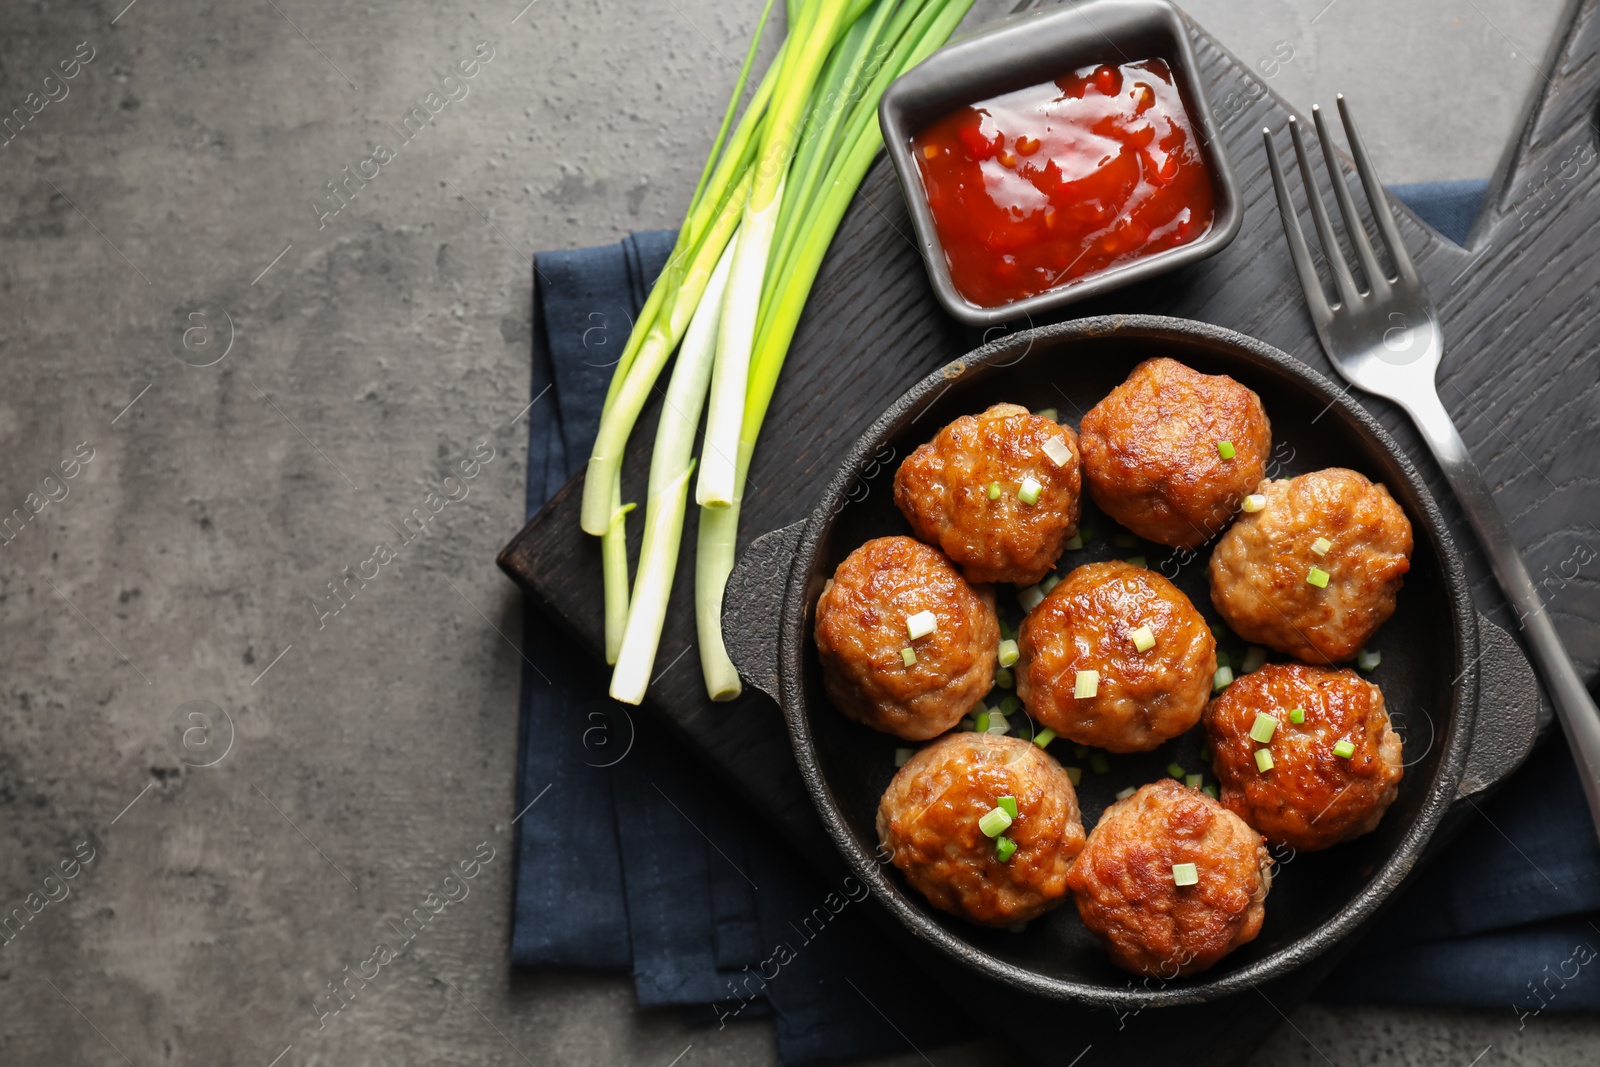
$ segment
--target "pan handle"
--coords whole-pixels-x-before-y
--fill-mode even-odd
[[[737,561],[725,585],[722,612],[722,626],[725,649],[744,680],[777,701],[780,693],[779,654],[779,633],[782,611],[791,568],[806,520],[801,521],[763,535],[751,543]]]
[[[1551,719],[1536,674],[1516,640],[1505,630],[1479,613],[1478,618],[1480,650],[1477,711],[1470,751],[1459,789],[1462,797],[1479,794],[1504,779],[1529,756],[1539,735]]]

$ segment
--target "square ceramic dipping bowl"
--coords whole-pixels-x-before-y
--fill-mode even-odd
[[[1181,15],[1167,0],[1083,0],[1075,4],[1016,16],[953,42],[895,81],[880,100],[879,115],[885,145],[902,186],[933,288],[944,309],[966,325],[980,327],[1051,313],[1071,304],[1205,258],[1225,247],[1238,232],[1242,216],[1237,188],[1196,71],[1198,65]],[[1189,243],[1156,252],[1084,276],[1039,294],[995,307],[982,307],[963,296],[953,284],[912,145],[913,136],[961,107],[1053,80],[1086,66],[1160,58],[1171,68],[1212,185],[1214,218],[1208,230]]]

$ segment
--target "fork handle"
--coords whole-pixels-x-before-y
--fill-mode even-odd
[[[1600,831],[1600,711],[1574,667],[1485,480],[1434,389],[1417,390],[1400,401],[1416,423],[1443,470],[1481,544],[1501,588],[1515,610],[1528,647],[1546,685],[1577,764],[1591,816]]]

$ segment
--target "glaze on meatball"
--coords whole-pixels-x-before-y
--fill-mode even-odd
[[[1174,978],[1206,970],[1231,951],[1257,937],[1264,918],[1264,901],[1271,884],[1271,860],[1262,838],[1239,817],[1204,794],[1169,778],[1147,785],[1106,809],[1067,877],[1085,926],[1103,942],[1115,964],[1137,974]],[[1196,883],[1178,886],[1172,867],[1191,863],[1198,869]]]
[[[1273,663],[1236,680],[1209,704],[1204,718],[1222,802],[1272,841],[1306,851],[1322,849],[1372,831],[1395,798],[1403,774],[1401,738],[1391,729],[1381,690],[1350,670]],[[1258,713],[1278,720],[1268,743],[1255,742],[1249,735]],[[1271,752],[1272,769],[1260,771],[1254,752],[1262,747]],[[1336,755],[1335,745],[1348,740],[1354,749],[1349,757]],[[1295,725],[1289,713],[1296,708],[1304,710],[1304,722]]]
[[[1195,726],[1211,692],[1216,663],[1216,643],[1202,616],[1178,588],[1157,572],[1118,561],[1079,566],[1060,582],[1022,622],[1018,639],[1019,659],[1015,669],[1017,693],[1035,719],[1075,742],[1118,752],[1145,751]],[[1096,695],[1080,700],[1074,695],[1079,670],[1098,671]],[[1155,645],[1142,652],[1136,648],[1136,631],[1148,626]]]
[[[1202,544],[1226,526],[1246,496],[1262,478],[1271,449],[1271,427],[1257,394],[1226,375],[1205,375],[1169,358],[1155,358],[1139,364],[1127,379],[1086,414],[1079,426],[1084,472],[1092,498],[1101,509],[1140,537],[1177,548],[1191,548]],[[1232,443],[1234,457],[1222,459],[1217,443]]]
[[[1077,529],[1080,508],[1081,472],[1077,438],[1072,429],[1013,404],[995,404],[980,415],[961,416],[906,458],[895,475],[894,500],[921,540],[940,547],[972,582],[1034,584],[1048,573]],[[1035,503],[1025,503],[1018,493],[1029,476],[1041,485]],[[1053,459],[1045,449],[1049,441],[1058,455]],[[998,498],[990,499],[990,486],[998,486]]]
[[[827,695],[840,711],[872,728],[910,740],[925,740],[951,729],[991,688],[996,670],[999,627],[991,588],[970,586],[937,550],[902,535],[869,540],[843,560],[818,601],[815,634]],[[907,619],[930,610],[938,621],[935,631],[914,641],[909,637]],[[907,666],[902,655],[907,647],[915,652],[915,662]]]
[[[1210,563],[1211,600],[1231,628],[1244,639],[1320,665],[1352,659],[1393,612],[1413,547],[1412,527],[1405,514],[1384,487],[1351,470],[1331,468],[1284,480],[1264,481],[1255,491],[1266,498],[1263,510],[1244,514],[1215,546]],[[1325,588],[1307,581],[1313,566],[1329,576]],[[1320,538],[1329,542],[1324,555],[1315,552]]]
[[[949,735],[918,751],[896,774],[880,802],[877,818],[878,837],[910,884],[939,909],[983,925],[1005,926],[1031,919],[1059,904],[1067,892],[1066,874],[1085,843],[1076,794],[1067,772],[1036,745],[1008,736],[966,732]],[[1017,846],[1008,860],[1000,861],[996,841],[983,833],[978,823],[1005,795],[1016,799],[1017,818],[1002,834]]]

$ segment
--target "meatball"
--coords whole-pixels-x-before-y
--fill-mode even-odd
[[[951,729],[991,688],[996,670],[999,629],[992,589],[971,587],[938,551],[904,535],[869,540],[843,560],[818,601],[815,634],[827,695],[840,711],[872,728],[910,740],[925,740]],[[935,629],[912,640],[908,624],[924,612],[932,612]]]
[[[1216,642],[1202,617],[1178,587],[1156,572],[1119,561],[1080,566],[1059,583],[1023,621],[1018,638],[1019,658],[1015,670],[1017,693],[1035,719],[1075,742],[1119,752],[1146,751],[1196,725],[1211,691],[1216,664]],[[1098,673],[1093,696],[1076,697],[1078,675],[1087,669]]]
[[[1172,978],[1205,971],[1232,950],[1256,938],[1264,919],[1264,901],[1271,884],[1271,860],[1261,836],[1233,813],[1204,794],[1169,778],[1147,785],[1107,808],[1067,877],[1085,926],[1103,942],[1115,964],[1134,973]]]
[[[1230,627],[1243,638],[1313,663],[1336,663],[1353,657],[1393,613],[1414,543],[1410,521],[1385,488],[1354,471],[1334,467],[1285,480],[1265,481],[1255,491],[1266,499],[1262,509],[1242,516],[1214,547],[1209,569],[1212,601]]]
[[[1082,419],[1080,430],[1084,470],[1092,500],[1107,514],[1141,537],[1177,548],[1191,548],[1202,544],[1223,528],[1262,476],[1271,450],[1271,427],[1258,395],[1226,375],[1204,375],[1170,358],[1156,358],[1144,362]],[[1222,456],[1231,445],[1231,458]]]
[[[1222,802],[1273,842],[1306,851],[1322,849],[1372,831],[1397,795],[1403,772],[1401,738],[1391,729],[1381,690],[1350,670],[1273,663],[1236,680],[1209,704],[1204,718]],[[1268,743],[1253,740],[1250,732],[1260,714],[1276,720]],[[1255,755],[1259,748],[1270,752],[1270,768],[1262,771]],[[1294,723],[1292,710],[1301,709],[1303,721]]]
[[[1081,474],[1078,441],[1072,429],[1013,404],[995,404],[980,415],[961,416],[906,458],[895,475],[894,500],[922,541],[939,546],[963,571],[969,581],[1034,584],[1048,573],[1077,529],[1080,507]]]
[[[877,818],[878,837],[910,884],[939,909],[983,925],[1004,926],[1029,920],[1056,906],[1067,894],[1066,874],[1085,843],[1077,798],[1068,772],[1036,745],[1007,736],[971,732],[951,734],[918,751],[895,775],[880,802]],[[1002,797],[1014,798],[1017,816],[995,839],[987,835],[978,823],[999,804]],[[1016,847],[1007,859],[1001,859],[1002,838]]]

